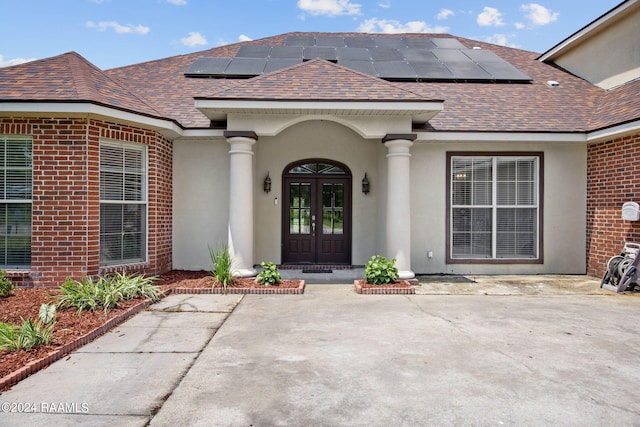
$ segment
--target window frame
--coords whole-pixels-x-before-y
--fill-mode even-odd
[[[148,146],[124,141],[101,139],[99,146],[99,176],[101,176],[103,170],[101,165],[102,157],[102,146],[108,146],[120,149],[127,149],[139,151],[143,157],[142,165],[144,169],[141,174],[143,177],[141,190],[143,195],[142,200],[126,200],[126,190],[123,188],[122,200],[106,199],[102,199],[102,178],[99,179],[99,188],[100,200],[99,198],[100,211],[99,216],[101,216],[102,205],[117,205],[121,206],[132,205],[140,205],[144,206],[144,219],[142,223],[144,230],[142,234],[144,240],[143,244],[142,259],[121,259],[107,262],[103,261],[102,252],[102,232],[101,217],[99,223],[100,224],[99,235],[99,264],[101,268],[106,268],[116,266],[139,264],[143,264],[149,262],[149,163]],[[123,179],[123,186],[127,181]],[[124,173],[124,165],[121,173]]]
[[[494,151],[480,152],[456,151],[446,153],[446,264],[542,264],[544,260],[543,252],[544,244],[543,238],[544,186],[544,152],[514,151],[499,152]],[[452,201],[453,192],[452,183],[453,157],[469,157],[516,158],[537,157],[537,226],[537,258],[465,258],[453,257],[452,252],[453,248],[452,213],[453,208]],[[492,239],[492,248],[496,246],[495,238],[497,231],[494,218],[491,231]],[[487,206],[497,210],[496,197],[494,193],[492,204]],[[496,187],[496,177],[492,176],[492,186]]]
[[[0,168],[3,174],[3,179],[5,187],[3,190],[4,196],[0,200],[0,204],[5,206],[21,204],[24,205],[29,205],[29,214],[30,218],[29,223],[29,264],[5,264],[0,261],[0,268],[7,270],[27,270],[31,269],[32,262],[33,240],[33,172],[34,168],[33,161],[33,137],[25,135],[0,135],[0,141],[2,141],[2,148],[4,161]],[[8,169],[15,169],[30,170],[30,191],[31,197],[27,199],[6,198],[6,173]],[[11,167],[7,166],[6,159],[7,143],[9,140],[20,141],[28,141],[30,145],[31,162],[29,167],[19,167],[15,166]],[[0,249],[3,253],[2,258],[2,262],[7,258],[7,247],[6,242]],[[10,225],[7,221],[6,226]]]

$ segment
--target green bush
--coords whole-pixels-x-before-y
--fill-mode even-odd
[[[139,297],[145,297],[157,302],[161,295],[161,289],[151,283],[157,278],[115,273],[117,274],[96,279],[86,277],[79,281],[69,278],[60,286],[61,293],[58,297],[58,307],[63,308],[77,308],[79,314],[84,310],[93,311],[101,307],[106,312],[110,309],[117,307],[119,302]]]
[[[365,266],[365,279],[367,283],[377,285],[394,283],[399,277],[398,270],[395,266],[396,259],[388,260],[383,256],[378,254],[379,255],[372,256]]]
[[[209,246],[209,251],[212,264],[211,276],[219,283],[222,284],[225,295],[226,293],[228,285],[233,284],[234,280],[232,269],[232,265],[233,259],[227,245],[223,245],[218,247],[215,251]]]
[[[8,277],[6,277],[6,271],[4,270],[0,270],[0,298],[5,297],[7,297],[11,295],[11,291],[16,287]]]
[[[26,350],[39,345],[47,345],[51,343],[53,336],[53,330],[55,325],[56,307],[55,305],[42,304],[39,311],[39,321],[34,321],[31,319],[22,319],[22,323],[20,326],[6,323],[0,323],[0,349],[10,351],[21,350]]]
[[[280,282],[282,278],[280,273],[278,272],[277,267],[273,262],[262,262],[260,266],[264,269],[257,275],[258,282],[266,286],[275,284]]]

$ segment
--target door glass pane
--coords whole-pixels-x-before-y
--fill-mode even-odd
[[[344,191],[344,184],[337,184],[325,183],[323,186],[323,192],[322,196],[323,202],[323,234],[343,234],[343,221]]]
[[[311,220],[310,209],[301,209],[300,212],[300,234],[310,234],[311,230]]]

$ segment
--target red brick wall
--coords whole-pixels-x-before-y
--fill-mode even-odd
[[[624,202],[633,201],[640,203],[640,133],[629,136],[588,146],[587,191],[587,274],[599,277],[605,272],[606,264],[610,257],[619,253],[626,241],[640,242],[640,222],[622,221],[621,216],[621,207]]]
[[[33,140],[32,264],[29,273],[21,272],[14,275],[17,284],[41,286],[57,286],[68,277],[78,278],[107,272],[99,267],[99,143],[101,138],[147,145],[149,158],[148,227],[148,262],[140,265],[121,267],[112,267],[107,271],[120,270],[134,270],[154,274],[160,274],[171,269],[172,250],[171,241],[172,213],[172,142],[153,131],[83,118],[61,118],[51,119],[29,118],[0,118],[0,134],[30,136]]]

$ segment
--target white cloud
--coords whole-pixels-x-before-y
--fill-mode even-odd
[[[498,9],[490,7],[484,7],[482,12],[477,17],[477,21],[478,25],[483,26],[503,26],[504,24],[502,17],[502,13]]]
[[[231,42],[225,39],[220,38],[216,40],[215,45],[216,46],[222,46],[230,44],[236,42]],[[253,39],[248,36],[241,34],[239,36],[237,41],[239,42],[252,41]]]
[[[453,11],[449,9],[441,8],[438,14],[437,15],[437,19],[440,20],[444,20],[448,18],[449,17],[454,15],[454,13]]]
[[[252,41],[253,39],[246,35],[242,34],[238,37],[238,40],[241,42],[249,41]]]
[[[559,15],[559,12],[553,12],[541,5],[536,3],[532,3],[528,4],[524,4],[520,7],[522,11],[527,12],[525,16],[532,26],[541,26],[549,24],[557,20]]]
[[[180,43],[185,46],[193,47],[198,46],[202,46],[207,45],[208,42],[204,36],[198,32],[189,32],[189,36],[184,38],[180,38]]]
[[[362,5],[357,3],[353,3],[349,0],[298,0],[297,4],[298,8],[312,15],[324,15],[334,17],[332,16],[347,15],[360,15]]]
[[[88,21],[85,25],[89,28],[97,29],[99,31],[103,32],[108,29],[112,29],[118,34],[136,34],[145,35],[150,32],[150,28],[142,25],[122,25],[114,21],[102,22],[96,23],[92,21]]]
[[[187,0],[167,0],[168,3],[178,6],[182,6],[187,4]]]
[[[486,42],[498,45],[510,47],[518,47],[518,46],[514,44],[509,42],[508,37],[507,35],[503,34],[494,34],[494,35],[484,38]]]
[[[391,7],[391,3],[390,1],[387,1],[383,2],[379,2],[378,5],[381,8],[387,9]]]
[[[516,22],[514,25],[516,29],[521,30],[525,28],[526,27],[525,24],[524,24],[520,22]]]
[[[5,60],[3,55],[0,55],[0,68],[10,66],[22,64],[28,62],[35,60],[35,58],[28,59],[24,58],[19,58],[9,59]]]
[[[374,18],[371,18],[361,23],[357,31],[368,33],[380,32],[389,34],[406,33],[446,33],[450,28],[443,26],[431,26],[423,21],[412,21],[404,23],[400,23],[399,21]]]

